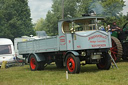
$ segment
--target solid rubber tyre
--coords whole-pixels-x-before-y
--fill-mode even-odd
[[[103,53],[101,56],[104,58],[101,58],[99,63],[97,65],[98,69],[103,70],[109,70],[111,65],[111,59],[109,54],[107,53]]]
[[[35,71],[39,69],[39,63],[37,61],[36,57],[34,55],[30,55],[29,64],[30,62],[30,69],[33,71]]]
[[[66,57],[66,68],[68,72],[68,73],[73,74],[81,72],[80,71],[80,61],[79,57],[77,57],[70,53],[70,55],[69,53]]]
[[[42,70],[44,69],[44,64],[46,63],[42,62],[44,61],[38,62],[35,56],[34,55],[30,55],[29,64],[30,62],[30,67],[31,71]]]

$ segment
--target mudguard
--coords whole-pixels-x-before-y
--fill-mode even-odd
[[[43,54],[40,54],[33,53],[29,54],[28,60],[29,58],[30,60],[30,56],[33,55],[35,56],[37,61],[40,62],[41,61],[45,61],[45,58]],[[28,61],[29,63],[29,60]]]
[[[74,51],[70,51],[66,52],[66,54],[64,56],[64,60],[63,60],[65,63],[66,57],[69,53],[73,53],[72,54],[76,56],[74,57],[78,57],[80,54],[78,52]],[[64,62],[64,66],[67,66],[65,64]]]
[[[68,51],[67,53],[66,51],[65,57],[66,59],[67,54],[71,53],[76,56],[76,57],[80,55],[78,52],[74,51]]]

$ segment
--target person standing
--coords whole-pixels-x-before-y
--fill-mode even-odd
[[[113,26],[112,24],[111,29],[112,32],[115,31],[121,30],[120,27],[117,26],[116,22],[113,22]]]

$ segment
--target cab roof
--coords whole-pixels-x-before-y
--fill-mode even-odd
[[[75,18],[69,19],[59,20],[61,21],[65,21],[70,22],[78,20],[81,20],[92,19],[102,20],[106,17],[98,16],[83,16],[85,17]]]

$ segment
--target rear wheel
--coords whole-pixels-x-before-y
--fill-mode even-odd
[[[80,71],[80,61],[79,57],[76,57],[72,54],[68,54],[66,57],[66,68],[68,72],[72,74],[77,73],[81,72]]]
[[[29,61],[30,65],[30,69],[33,71],[39,70],[43,70],[44,68],[44,66],[43,62],[38,62],[35,56],[33,55],[31,55]]]
[[[108,53],[104,53],[101,55],[103,58],[102,57],[100,61],[97,65],[98,69],[105,70],[109,70],[111,65],[111,59]]]
[[[119,40],[115,37],[111,37],[112,39],[112,48],[110,48],[111,54],[113,58],[115,61],[119,61],[122,56],[122,52],[123,54],[122,50],[122,46]]]

